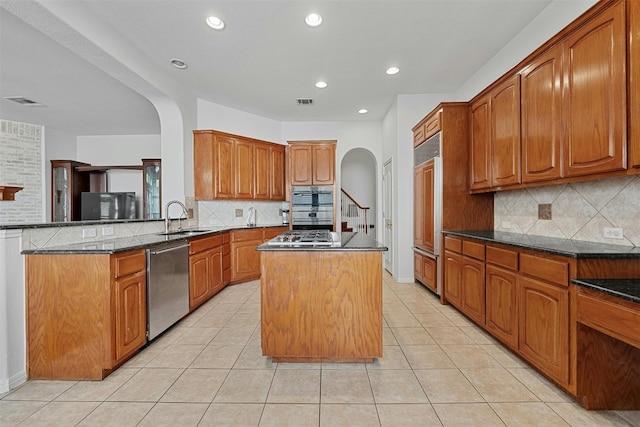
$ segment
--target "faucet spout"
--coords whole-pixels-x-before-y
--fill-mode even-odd
[[[172,200],[166,204],[165,209],[165,217],[164,219],[165,233],[169,232],[171,217],[170,219],[169,210],[170,206],[174,204],[178,204],[182,208],[183,214],[185,219],[188,218],[188,212],[184,204],[177,200]],[[180,220],[182,219],[182,215],[176,219],[178,219],[178,232],[181,228]]]

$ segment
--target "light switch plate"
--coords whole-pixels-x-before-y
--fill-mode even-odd
[[[97,233],[96,228],[88,228],[82,230],[82,237],[85,238],[89,238],[96,237],[97,235]]]

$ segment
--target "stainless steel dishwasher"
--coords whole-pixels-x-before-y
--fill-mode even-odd
[[[149,248],[146,252],[147,256],[147,323],[148,341],[152,340],[186,315],[189,311],[189,283],[188,250],[189,246],[186,240]]]

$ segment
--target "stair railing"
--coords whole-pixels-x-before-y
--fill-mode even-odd
[[[341,206],[342,228],[343,231],[347,231],[362,232],[369,235],[371,228],[368,222],[368,212],[371,207],[365,207],[361,205],[350,195],[343,189],[341,189]]]

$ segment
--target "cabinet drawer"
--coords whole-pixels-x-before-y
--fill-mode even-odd
[[[568,263],[527,254],[520,254],[520,272],[553,283],[565,286],[568,286],[569,274],[569,268]]]
[[[491,246],[486,246],[486,262],[501,266],[513,270],[518,270],[518,252],[506,249],[499,248]]]
[[[191,240],[189,243],[189,254],[193,254],[209,249],[221,246],[223,243],[223,237],[224,236],[220,235],[213,236]]]
[[[462,243],[462,252],[464,255],[472,257],[481,260],[485,260],[485,245],[483,244],[464,240]]]
[[[256,240],[261,242],[263,238],[263,228],[256,228],[258,229],[253,229],[239,230],[231,231],[231,242],[248,241]]]
[[[115,277],[117,278],[138,272],[139,271],[146,270],[146,258],[144,250],[139,251],[130,252],[116,256],[114,268]]]
[[[461,253],[462,249],[462,243],[461,239],[453,237],[446,236],[445,239],[444,245],[446,250],[449,250],[454,252]]]
[[[578,322],[582,323],[607,335],[613,337],[637,348],[640,348],[640,331],[637,326],[640,325],[640,309],[633,310],[629,307],[586,294],[584,290],[579,290],[577,298],[577,312]]]

